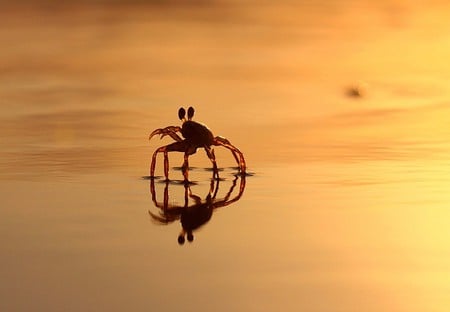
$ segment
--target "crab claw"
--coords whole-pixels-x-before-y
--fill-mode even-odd
[[[181,141],[182,139],[175,133],[181,131],[181,128],[177,126],[169,126],[165,128],[160,128],[155,130],[150,134],[149,139],[149,140],[154,136],[159,134],[161,139],[166,136],[168,135],[171,137],[176,141]]]
[[[165,135],[162,130],[163,129],[157,129],[153,131],[149,136],[149,140],[151,140],[152,137],[159,134],[163,134],[161,136],[161,138]]]

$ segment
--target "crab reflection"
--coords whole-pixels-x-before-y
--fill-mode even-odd
[[[191,243],[194,239],[193,232],[205,224],[210,220],[215,209],[227,206],[239,200],[243,194],[245,187],[245,176],[238,175],[233,180],[230,188],[223,198],[217,198],[219,191],[219,185],[222,180],[212,179],[211,181],[208,193],[204,199],[197,195],[193,194],[190,184],[184,184],[184,206],[169,203],[169,181],[165,182],[163,202],[158,202],[156,195],[154,178],[150,182],[150,191],[154,205],[159,209],[158,213],[154,213],[149,210],[149,214],[154,222],[160,224],[168,224],[180,219],[182,229],[178,237],[178,244],[183,245],[186,238]],[[235,191],[239,179],[239,189]]]

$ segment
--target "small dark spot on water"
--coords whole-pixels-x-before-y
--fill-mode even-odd
[[[178,179],[172,180],[171,179],[167,180],[162,176],[153,176],[155,177],[147,176],[142,176],[141,179],[144,180],[154,180],[158,183],[163,184],[168,183],[174,185],[185,184],[185,181],[183,180]],[[191,185],[196,185],[199,183],[195,181],[189,181],[188,184]]]
[[[213,172],[215,170],[212,168],[204,168],[204,170],[209,172]],[[219,173],[220,172],[224,170],[223,168],[218,168]]]
[[[345,91],[346,96],[353,98],[362,98],[366,96],[367,88],[365,84],[363,83],[359,84],[352,85],[347,87]]]
[[[171,168],[174,170],[181,171],[183,170],[183,167],[181,166],[175,166]],[[189,171],[192,171],[200,169],[197,167],[189,167]]]
[[[236,176],[242,176],[240,177],[244,176],[246,177],[249,176],[255,176],[255,173],[253,172],[245,172],[244,174],[240,173],[237,173],[233,175]]]

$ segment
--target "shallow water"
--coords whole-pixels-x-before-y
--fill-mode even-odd
[[[448,8],[445,4],[339,1],[323,4],[283,2],[215,2],[211,4],[152,4],[108,5],[100,1],[95,5],[68,6],[19,4],[6,6],[1,13],[0,85],[2,148],[0,155],[1,232],[0,271],[0,310],[5,311],[142,311],[146,310],[287,311],[447,311],[450,305],[450,230],[448,226],[450,195],[449,129],[450,113],[448,78]],[[195,106],[195,120],[206,122],[216,135],[224,135],[245,153],[249,175],[236,178],[236,164],[228,150],[216,148],[221,180],[211,182],[211,164],[202,150],[191,157],[190,189],[180,183],[182,155],[170,154],[170,183],[155,179],[153,200],[148,175],[152,152],[160,145],[171,143],[170,138],[147,140],[154,128],[178,124],[177,108]],[[204,202],[211,189],[216,207],[205,224],[194,232],[194,242],[178,246],[181,213],[172,215],[163,226],[150,215],[159,215],[166,191],[168,205],[183,207],[189,190]],[[157,176],[163,176],[162,156],[157,163]],[[188,197],[188,205],[195,206],[195,197]],[[362,96],[350,96],[352,87]]]

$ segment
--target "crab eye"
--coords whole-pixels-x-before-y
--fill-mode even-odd
[[[188,110],[187,115],[188,113],[188,119],[191,120],[194,114],[194,112],[195,112],[193,107],[189,107]]]
[[[178,112],[179,119],[182,120],[185,118],[186,113],[185,109],[181,107]]]

